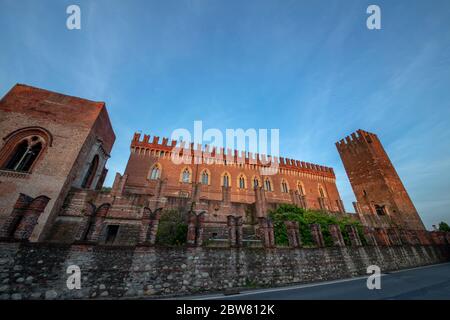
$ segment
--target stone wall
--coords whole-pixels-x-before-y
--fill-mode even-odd
[[[232,288],[249,288],[321,281],[365,275],[367,266],[374,264],[380,266],[383,272],[449,261],[449,246],[412,246],[408,245],[394,246],[338,247],[314,249],[300,249],[278,248],[270,249],[248,248],[167,248],[146,246],[130,247],[116,247],[84,245],[63,245],[36,243],[2,242],[0,246],[0,299],[65,299],[88,298],[140,298],[173,295],[191,294],[203,292],[217,292]],[[69,290],[65,284],[69,276],[66,272],[69,265],[78,265],[81,269],[81,289]]]

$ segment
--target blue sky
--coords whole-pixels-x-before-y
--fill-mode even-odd
[[[204,128],[279,128],[281,155],[334,167],[340,192],[348,211],[352,211],[353,194],[334,143],[358,128],[378,134],[427,226],[450,219],[450,4],[447,0],[420,1],[402,0],[393,1],[317,0],[312,1],[243,0],[73,1],[0,0],[0,95],[4,94],[16,83],[23,83],[94,100],[106,102],[117,138],[108,166],[110,170],[107,180],[109,186],[116,171],[123,172],[129,153],[129,143],[135,130],[167,137],[176,128],[193,129],[193,120],[202,120]],[[380,5],[382,14],[382,30],[371,31],[366,28],[366,9],[370,3]],[[75,3],[81,7],[82,30],[66,29],[66,7]]]

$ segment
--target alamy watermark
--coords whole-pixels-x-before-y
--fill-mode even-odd
[[[246,130],[240,128],[236,129],[226,129],[225,133],[219,129],[215,128],[210,128],[204,131],[202,121],[194,121],[193,133],[189,130],[185,128],[179,128],[173,131],[170,137],[171,141],[178,141],[172,152],[171,159],[176,164],[196,164],[209,163],[240,164],[258,164],[263,175],[267,175],[276,174],[279,166],[279,129],[258,129],[250,128]]]
[[[367,274],[371,274],[368,278],[366,284],[368,289],[371,290],[377,289],[377,290],[381,289],[381,270],[379,266],[375,265],[371,265],[367,267]]]

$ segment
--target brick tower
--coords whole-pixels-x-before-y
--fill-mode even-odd
[[[424,230],[425,228],[402,182],[389,158],[376,134],[370,133],[362,130],[358,130],[335,144],[337,148],[348,176],[357,200],[354,204],[356,212],[369,224],[376,226],[377,222],[388,221],[392,224],[400,228],[419,230]]]

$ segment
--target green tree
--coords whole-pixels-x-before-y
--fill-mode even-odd
[[[445,222],[443,221],[439,223],[439,231],[450,232],[450,226]]]
[[[162,245],[182,245],[186,243],[187,233],[188,227],[186,221],[186,217],[182,213],[177,210],[167,210],[162,212],[157,232],[156,243]]]

